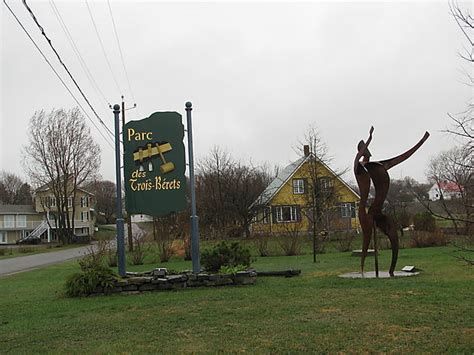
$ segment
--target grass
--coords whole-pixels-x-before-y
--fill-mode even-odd
[[[0,353],[113,353],[250,352],[257,353],[318,352],[391,352],[474,353],[474,313],[472,298],[474,291],[474,270],[449,255],[454,249],[449,247],[400,250],[399,266],[414,265],[424,270],[420,276],[400,279],[352,280],[338,278],[337,274],[358,270],[359,258],[350,257],[350,253],[329,253],[318,256],[319,263],[312,263],[311,255],[258,258],[254,265],[259,270],[278,270],[292,267],[302,269],[302,275],[294,278],[260,277],[254,286],[189,289],[177,292],[161,292],[76,299],[68,299],[63,296],[64,278],[78,270],[77,262],[71,262],[0,279]],[[165,265],[150,264],[126,268],[131,271],[145,270],[160,266],[181,270],[192,268],[190,263],[175,259]],[[381,251],[380,265],[386,270],[390,258],[389,251]],[[368,258],[367,267],[372,267],[374,259]]]
[[[94,234],[94,240],[110,240],[116,238],[116,229],[114,225],[99,225],[98,228],[98,232],[97,230]]]

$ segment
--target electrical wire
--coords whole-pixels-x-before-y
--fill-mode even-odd
[[[109,10],[111,17],[114,30],[115,36],[117,43],[123,68],[124,70],[128,86],[133,101],[135,104],[135,98],[131,86],[128,73],[126,67],[123,55],[116,26],[113,14],[109,0],[107,0]]]
[[[98,39],[104,56],[111,74],[114,81],[119,94],[123,93],[122,92],[112,69],[110,62],[106,53],[104,45],[101,38],[95,21],[90,7],[88,1],[84,1],[86,2],[87,8],[92,22]]]
[[[107,127],[103,121],[99,116],[82,90],[64,62],[55,48],[52,44],[51,40],[46,34],[44,28],[40,24],[33,12],[25,0],[22,0],[23,4],[26,8],[30,14],[36,24],[47,41],[54,53],[56,54],[57,58],[66,71],[73,82],[92,111],[101,124],[102,124],[112,137],[114,137],[114,133]]]
[[[60,24],[62,29],[66,36],[81,66],[95,91],[98,96],[101,96],[106,105],[107,110],[110,103],[106,98],[103,92],[98,85],[83,58],[64,20],[61,14],[54,1],[55,0],[50,0],[50,4],[54,13]]]
[[[110,142],[88,114],[80,103],[66,84],[59,74],[52,65],[51,63],[39,47],[16,15],[5,0],[3,2],[17,22],[31,41],[44,59],[53,71],[62,84],[66,89],[81,109],[85,115],[91,122],[104,139],[109,146],[114,149],[113,145]]]

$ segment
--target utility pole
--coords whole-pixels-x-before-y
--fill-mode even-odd
[[[133,238],[132,231],[131,216],[128,212],[127,215],[127,221],[126,219],[127,227],[129,253],[133,251]],[[125,113],[126,109],[125,106],[124,97],[123,95],[121,96],[122,100],[122,132],[125,125]],[[136,108],[136,102],[133,107],[129,108],[130,109]],[[124,182],[125,180],[125,170],[124,172]]]
[[[192,131],[192,117],[191,119],[192,103],[190,102],[186,102],[185,107],[187,118],[188,151],[189,159],[190,188],[191,192],[191,247],[192,261],[193,273],[198,274],[200,271],[200,263],[199,240],[199,236],[198,217],[196,213],[195,181],[194,170],[193,146]]]
[[[119,275],[123,277],[126,275],[125,264],[125,257],[124,234],[124,222],[122,212],[122,202],[121,179],[120,164],[121,166],[120,147],[120,128],[119,130],[120,120],[119,116],[120,114],[120,107],[117,103],[113,107],[114,118],[115,134],[115,149],[116,171],[116,218],[117,240],[117,244],[118,266]]]

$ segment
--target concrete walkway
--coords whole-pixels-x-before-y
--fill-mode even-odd
[[[87,246],[64,250],[19,257],[11,258],[3,260],[0,260],[0,277],[31,270],[50,265],[82,257],[87,251],[90,246]]]

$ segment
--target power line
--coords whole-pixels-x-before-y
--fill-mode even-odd
[[[114,136],[113,132],[108,128],[92,106],[88,99],[69,70],[65,64],[49,38],[46,34],[44,29],[39,23],[36,17],[31,9],[26,2],[26,0],[22,0],[23,4],[26,8],[30,14],[36,24],[47,41],[53,51],[56,55],[59,61],[64,68],[84,99],[99,121],[106,129],[113,138]]]
[[[128,73],[126,69],[125,63],[122,50],[121,47],[117,30],[114,18],[109,0],[107,0],[108,5],[113,25],[115,36],[117,43],[123,68],[124,70],[128,86],[129,89],[132,97],[133,102],[135,103],[135,100],[132,88],[131,87],[129,78]]]
[[[107,109],[109,102],[95,80],[83,58],[64,20],[61,14],[54,1],[55,0],[50,0],[50,4],[56,17],[62,28],[62,29],[66,36],[80,64],[95,91],[97,95],[102,97],[103,101],[107,104]]]
[[[122,92],[112,69],[112,67],[109,60],[107,55],[101,38],[95,21],[90,8],[88,1],[84,1],[86,2],[87,8],[92,22],[98,39],[103,53],[108,66],[114,81],[119,94],[123,93]]]
[[[39,47],[26,29],[13,11],[5,0],[3,2],[17,22],[23,30],[28,37],[32,42],[43,58],[51,68],[62,84],[73,98],[77,104],[81,109],[86,116],[91,122],[97,130],[102,136],[108,145],[113,149],[114,149],[113,145],[107,139],[99,128],[91,118],[68,87],[61,77],[52,65],[51,63]]]

